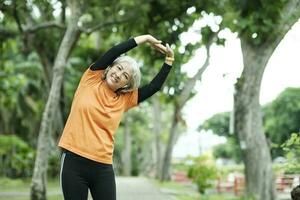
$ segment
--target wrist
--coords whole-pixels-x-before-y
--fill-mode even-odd
[[[174,58],[175,57],[166,57],[165,59],[165,63],[171,66],[173,64]]]
[[[136,41],[137,45],[147,42],[149,37],[147,36],[149,35],[139,35],[141,36],[137,36],[133,39]]]
[[[172,61],[168,61],[166,59],[164,63],[169,64],[167,65],[172,66],[173,62]]]
[[[167,56],[166,58],[165,56],[165,61],[172,62],[175,60],[174,57],[171,57]]]
[[[151,40],[151,35],[147,34],[148,35],[142,35],[143,37],[143,43],[149,43]]]

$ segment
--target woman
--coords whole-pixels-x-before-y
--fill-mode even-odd
[[[65,200],[87,200],[88,190],[89,189],[94,200],[116,200],[116,192],[114,172],[112,164],[112,159],[114,144],[114,134],[119,125],[123,113],[147,99],[159,90],[164,82],[171,68],[174,58],[174,54],[171,48],[167,45],[163,46],[160,41],[150,35],[141,35],[119,44],[113,47],[94,63],[84,72],[74,96],[70,113],[58,145],[63,149],[63,153],[61,163],[61,173],[60,177],[63,193]],[[140,72],[135,60],[127,56],[118,56],[143,43],[148,43],[158,50],[166,54],[165,61],[160,71],[149,84],[139,88],[140,78]]]

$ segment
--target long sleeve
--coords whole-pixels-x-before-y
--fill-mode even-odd
[[[105,53],[94,63],[90,66],[90,69],[93,70],[102,70],[106,69],[109,65],[113,63],[114,60],[122,54],[132,49],[137,46],[137,44],[133,38],[132,38],[128,40],[119,44],[118,44],[110,49]]]
[[[138,103],[140,103],[150,97],[158,91],[160,90],[168,75],[170,71],[172,66],[168,65],[169,64],[164,63],[158,74],[156,75],[150,83],[138,89]]]

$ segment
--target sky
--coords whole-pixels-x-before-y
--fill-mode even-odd
[[[237,35],[225,30],[222,34],[227,40],[224,47],[214,45],[211,49],[211,55],[210,64],[202,76],[202,80],[197,83],[196,88],[197,94],[186,105],[183,110],[184,118],[187,123],[187,131],[181,135],[174,148],[173,157],[184,157],[188,155],[196,156],[211,149],[214,145],[226,142],[225,138],[215,135],[211,132],[197,132],[196,129],[207,119],[217,113],[222,112],[231,111],[233,106],[233,88],[234,84],[241,73],[243,65],[242,60],[242,54],[240,46],[240,42]],[[273,100],[287,87],[300,87],[300,61],[299,57],[300,47],[300,19],[286,35],[274,52],[267,65],[263,78],[261,87],[260,100],[261,106]],[[192,59],[186,64],[182,66],[182,70],[187,72],[191,77],[202,65],[206,57],[204,49],[198,49]],[[192,29],[181,36],[182,43],[186,43],[199,40],[199,35],[194,33]],[[202,26],[204,22],[198,22],[197,26]]]

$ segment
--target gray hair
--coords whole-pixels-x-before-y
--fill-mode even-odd
[[[136,60],[129,56],[121,56],[119,57],[113,61],[113,63],[107,68],[106,69],[102,77],[103,80],[106,79],[107,72],[111,69],[112,66],[119,63],[126,62],[128,63],[132,73],[128,84],[125,88],[121,88],[117,90],[117,93],[123,93],[130,92],[136,89],[140,86],[141,74],[139,67],[139,66]]]

